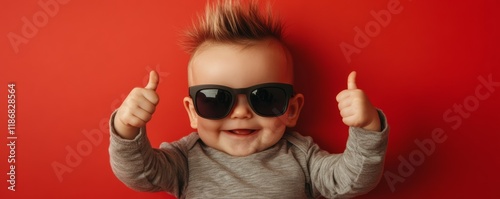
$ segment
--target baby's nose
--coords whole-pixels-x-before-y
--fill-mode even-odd
[[[246,118],[251,118],[253,114],[253,113],[247,99],[245,95],[241,94],[238,94],[236,99],[234,107],[230,115],[231,118],[233,119],[237,119],[237,118],[241,119]]]

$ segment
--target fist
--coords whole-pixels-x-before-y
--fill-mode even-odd
[[[114,119],[114,123],[115,129],[120,136],[131,139],[136,136],[139,132],[139,128],[140,128],[146,125],[146,123],[150,121],[158,103],[159,99],[156,89],[159,82],[159,78],[157,73],[153,69],[150,73],[148,84],[143,88],[134,88],[125,99],[121,105],[118,109]]]
[[[343,123],[348,126],[355,127],[359,127],[371,131],[381,131],[380,119],[377,111],[371,103],[368,98],[363,91],[357,88],[356,81],[356,72],[354,71],[349,74],[347,84],[347,89],[342,91],[338,94],[336,98],[342,119]]]

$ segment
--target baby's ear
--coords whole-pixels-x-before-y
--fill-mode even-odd
[[[296,124],[300,114],[302,108],[304,104],[304,97],[301,93],[297,93],[290,99],[288,109],[286,113],[287,115],[287,127],[294,127]]]
[[[188,114],[190,120],[190,124],[193,129],[196,129],[197,127],[197,114],[195,110],[193,102],[191,97],[186,97],[183,99],[183,103],[186,110]]]

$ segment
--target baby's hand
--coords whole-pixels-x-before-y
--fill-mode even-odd
[[[343,121],[347,126],[358,127],[362,128],[366,130],[375,131],[381,131],[380,119],[377,111],[373,106],[363,91],[357,88],[355,80],[356,76],[356,72],[354,71],[349,74],[348,79],[348,84],[347,89],[342,91],[338,94],[336,98],[338,102],[338,107]]]
[[[136,137],[139,132],[139,128],[140,128],[146,125],[146,123],[150,121],[154,112],[159,101],[158,95],[155,91],[158,85],[159,81],[158,75],[155,71],[151,71],[150,74],[149,81],[145,88],[136,87],[132,90],[118,109],[114,121],[113,120],[115,129],[120,136],[126,139],[132,139]]]

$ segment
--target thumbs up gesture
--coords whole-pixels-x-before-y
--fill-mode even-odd
[[[342,91],[337,95],[336,99],[338,103],[338,107],[344,123],[348,126],[355,127],[359,127],[371,131],[381,131],[380,119],[377,111],[371,103],[368,98],[363,91],[357,88],[356,81],[356,72],[354,71],[349,74],[347,82],[347,89]]]
[[[146,125],[146,123],[150,121],[158,103],[159,99],[156,89],[159,82],[159,78],[157,73],[153,69],[150,73],[148,84],[143,88],[138,87],[133,89],[125,99],[121,105],[118,109],[113,122],[116,132],[123,138],[128,139],[132,139],[136,137],[139,132],[139,128],[140,128]]]

